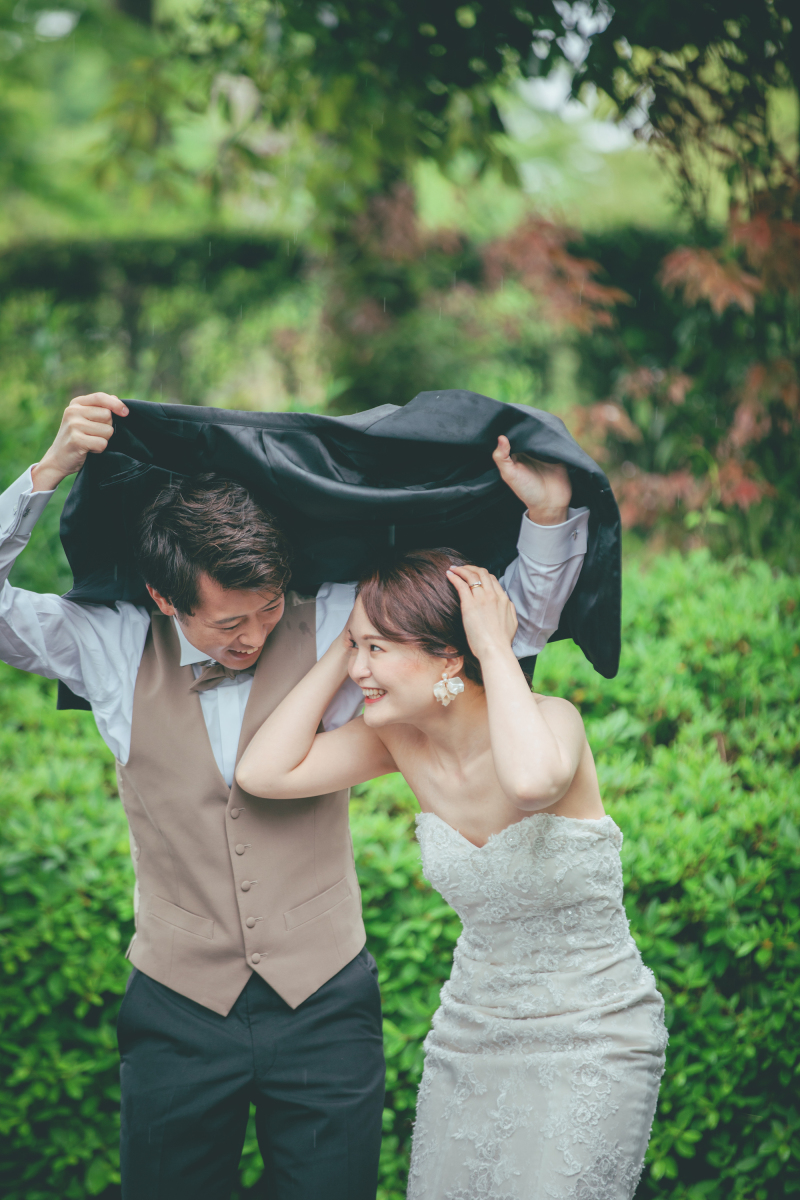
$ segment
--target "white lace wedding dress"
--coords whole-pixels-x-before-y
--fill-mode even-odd
[[[661,998],[631,936],[622,900],[621,832],[610,817],[587,821],[537,813],[493,836],[479,849],[434,814],[424,812],[416,818],[425,876],[459,914],[464,926],[425,1047],[426,1055],[413,1140],[408,1200],[630,1200],[638,1181],[654,1115],[667,1038]]]

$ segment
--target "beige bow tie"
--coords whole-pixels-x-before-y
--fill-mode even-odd
[[[245,672],[236,669],[228,668],[216,662],[212,662],[205,667],[199,676],[190,687],[189,692],[203,692],[215,687],[220,683],[223,678],[233,679]],[[252,671],[252,667],[246,670]]]

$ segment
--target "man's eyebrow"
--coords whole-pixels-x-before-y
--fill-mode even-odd
[[[208,624],[217,626],[220,625],[226,625],[239,620],[249,614],[238,614],[240,615],[231,616],[212,622],[205,622]],[[264,611],[275,607],[280,601],[281,597],[278,597],[264,605],[258,611]]]

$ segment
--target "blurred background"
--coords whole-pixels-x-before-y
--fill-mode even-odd
[[[621,508],[626,545],[625,650],[619,679],[602,682],[568,644],[547,648],[536,681],[579,704],[600,762],[605,801],[624,832],[631,926],[667,997],[672,1045],[641,1195],[768,1199],[800,1192],[800,1017],[798,847],[800,474],[800,185],[798,173],[800,35],[790,0],[469,3],[409,0],[85,0],[49,10],[34,0],[0,0],[0,484],[5,487],[43,451],[71,396],[95,389],[155,401],[241,409],[346,413],[438,388],[461,388],[554,411],[609,474]],[[124,982],[131,874],[111,763],[87,713],[55,714],[51,686],[7,669],[0,680],[0,817],[0,963],[8,981],[1,998],[0,1189],[14,1200],[118,1195],[115,1015]],[[380,1200],[402,1196],[422,1041],[459,923],[422,880],[413,837],[413,797],[392,780],[359,793],[352,814],[371,947],[381,966],[390,1077]],[[11,577],[17,585],[64,592],[71,582],[57,536],[62,487]],[[251,1131],[242,1162],[242,1195],[258,1195],[261,1164]]]

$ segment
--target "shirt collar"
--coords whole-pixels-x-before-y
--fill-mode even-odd
[[[206,652],[200,651],[188,641],[177,618],[173,617],[174,626],[178,636],[181,654],[180,659],[180,666],[194,665],[213,661]]]

